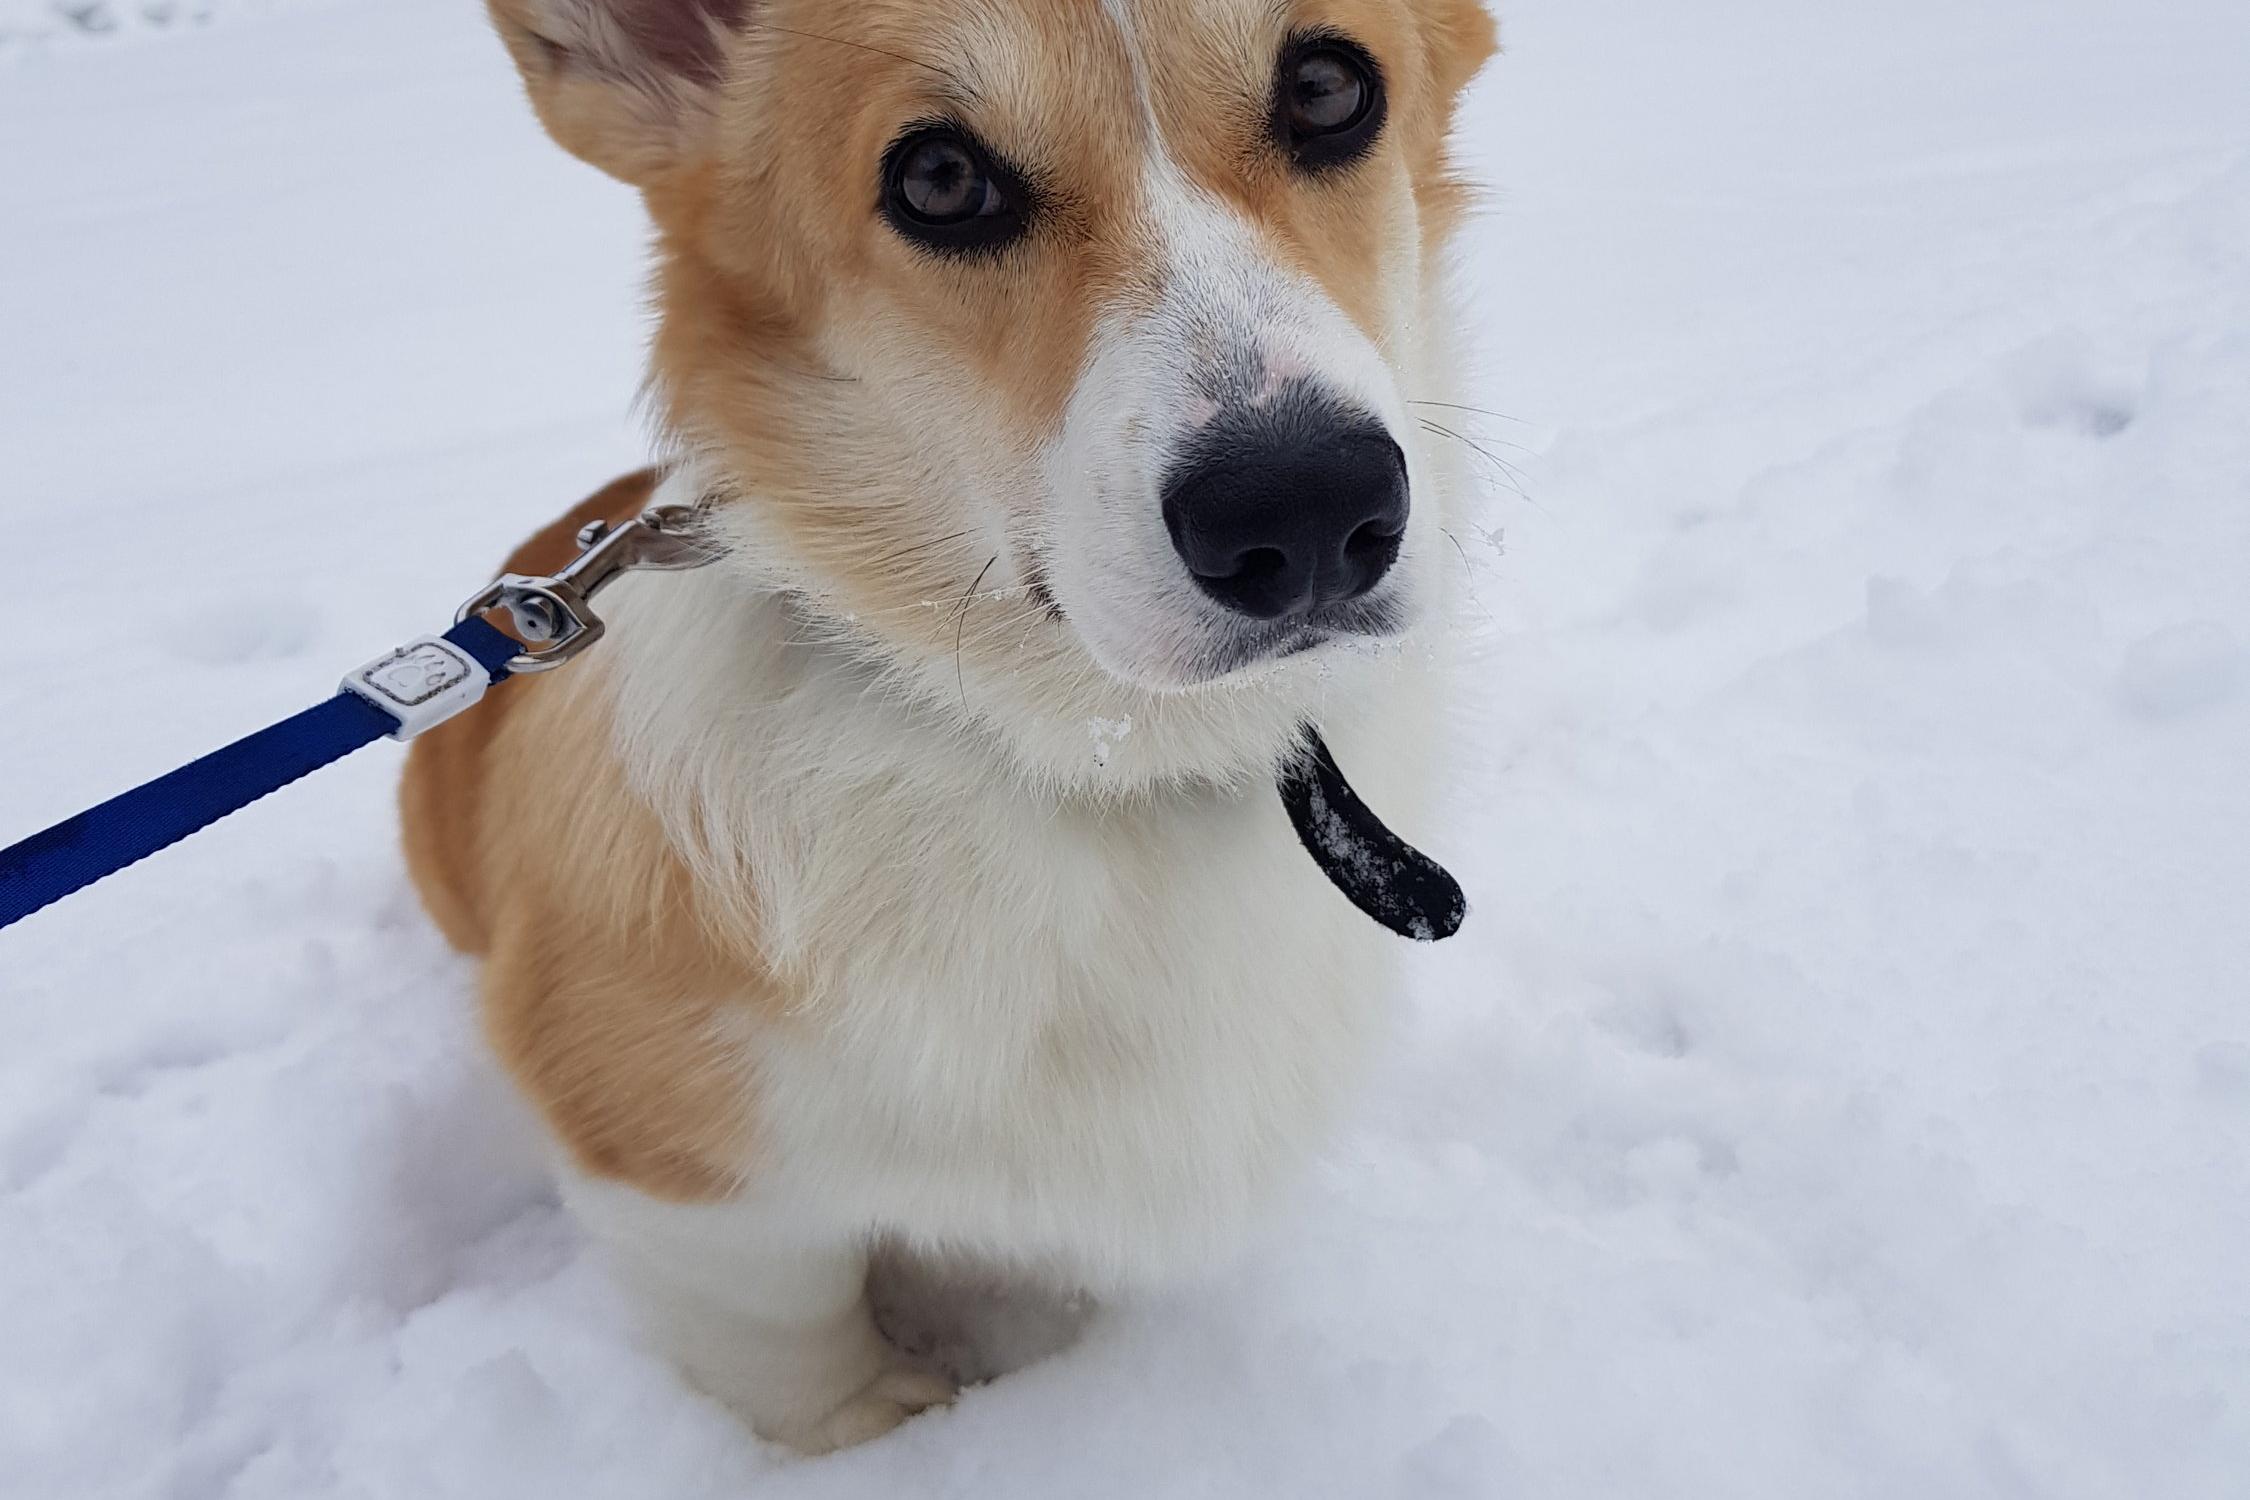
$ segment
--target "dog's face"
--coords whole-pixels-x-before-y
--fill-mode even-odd
[[[563,145],[644,189],[661,236],[656,384],[672,428],[738,498],[722,518],[764,572],[811,597],[823,622],[904,666],[997,682],[1102,680],[1151,697],[1274,673],[1330,645],[1396,635],[1422,613],[1437,542],[1409,407],[1438,251],[1462,205],[1443,152],[1457,93],[1492,51],[1492,27],[1475,0],[490,0],[542,116]]]

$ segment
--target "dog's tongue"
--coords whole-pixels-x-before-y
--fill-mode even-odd
[[[1462,888],[1444,868],[1400,839],[1361,800],[1351,788],[1319,733],[1308,725],[1302,753],[1283,769],[1278,785],[1281,798],[1306,850],[1326,875],[1354,905],[1385,928],[1416,941],[1437,942],[1455,934],[1468,912]]]

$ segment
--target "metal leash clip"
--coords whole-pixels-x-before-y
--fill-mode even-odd
[[[513,674],[542,673],[569,662],[603,636],[605,624],[590,606],[601,590],[623,573],[635,571],[682,571],[715,561],[716,553],[693,535],[697,507],[675,504],[652,506],[630,521],[615,527],[605,520],[590,521],[576,536],[582,552],[555,576],[502,575],[458,609],[456,624],[495,608],[505,609],[527,649],[507,664]]]

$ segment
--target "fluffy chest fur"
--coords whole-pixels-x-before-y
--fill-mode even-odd
[[[788,997],[778,1013],[746,1025],[750,1177],[799,1188],[836,1220],[998,1260],[1038,1264],[1097,1285],[1144,1278],[1220,1253],[1322,1135],[1369,1057],[1387,1004],[1395,941],[1349,908],[1306,858],[1268,780],[1162,781],[1107,795],[1041,793],[997,743],[976,732],[930,733],[931,717],[835,646],[804,644],[785,598],[746,596],[716,578],[655,580],[623,600],[612,693],[628,773],[708,887],[729,890]],[[1389,691],[1360,692],[1330,731],[1378,785],[1400,786],[1420,674],[1382,662]],[[1161,732],[1098,715],[1081,727],[1088,759],[1128,760],[1135,736]]]

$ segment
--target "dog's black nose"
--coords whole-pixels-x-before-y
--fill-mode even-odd
[[[1291,617],[1362,596],[1374,588],[1396,560],[1410,512],[1405,456],[1382,425],[1369,416],[1283,401],[1267,410],[1220,418],[1165,480],[1162,515],[1176,549],[1203,590],[1233,611],[1262,620]]]

